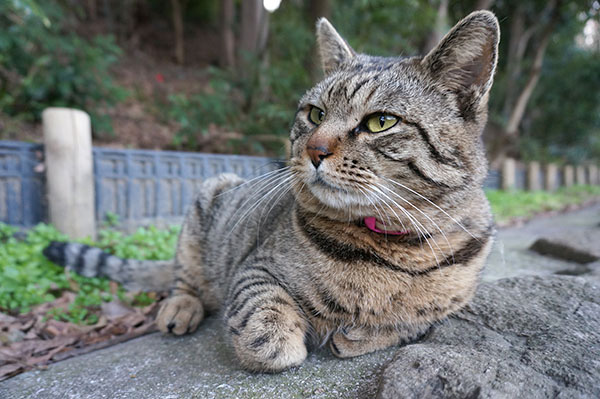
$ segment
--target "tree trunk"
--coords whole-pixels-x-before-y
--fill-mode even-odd
[[[219,56],[219,63],[222,68],[235,68],[235,37],[233,28],[235,13],[234,0],[222,0],[220,8],[220,36],[221,46]]]
[[[483,10],[491,8],[494,3],[494,0],[477,0],[474,10]]]
[[[331,0],[310,0],[308,6],[308,12],[309,24],[314,31],[317,20],[322,17],[329,19],[331,16]],[[321,65],[318,55],[317,57],[316,42],[313,45],[313,51],[309,53],[306,64],[310,72],[310,76],[314,82],[318,81],[322,76]]]
[[[448,0],[441,0],[438,6],[436,18],[434,26],[429,35],[422,49],[422,54],[426,54],[438,44],[444,35],[447,31],[448,9]]]
[[[184,45],[183,24],[182,5],[180,0],[171,0],[172,11],[172,15],[174,30],[175,38],[174,36],[175,46],[174,53],[176,62],[179,64],[184,64]]]
[[[241,15],[241,25],[239,41],[239,51],[242,57],[246,57],[260,54],[262,50],[264,31],[263,26],[267,21],[267,16],[261,0],[242,0]]]
[[[518,136],[518,128],[525,112],[528,102],[539,79],[543,62],[544,56],[552,35],[554,27],[558,19],[559,14],[558,9],[559,5],[557,3],[554,9],[552,18],[546,26],[542,34],[537,48],[535,53],[534,60],[527,82],[518,97],[512,111],[506,127],[506,133],[510,136]]]
[[[98,16],[97,9],[97,4],[96,0],[87,0],[87,16],[89,21],[96,21]]]

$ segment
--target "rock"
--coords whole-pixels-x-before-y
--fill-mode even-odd
[[[433,397],[438,398],[596,398],[600,397],[600,295],[598,283],[577,277],[555,276],[542,277],[532,276],[506,279],[481,285],[473,302],[461,312],[436,329],[421,342],[401,348],[394,359],[386,368],[382,376],[378,397],[384,399]]]
[[[600,259],[600,230],[596,229],[581,229],[577,231],[568,231],[563,234],[554,234],[550,236],[540,238],[534,242],[530,249],[540,254],[575,262],[580,263],[586,263],[593,262]]]

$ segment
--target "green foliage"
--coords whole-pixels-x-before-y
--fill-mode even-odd
[[[436,14],[436,10],[430,1],[402,0],[352,0],[333,8],[332,22],[339,31],[357,51],[372,54],[387,56],[404,56],[417,54],[434,24]]]
[[[109,69],[117,60],[121,52],[111,36],[97,36],[90,40],[84,39],[73,32],[68,13],[57,2],[40,2],[32,0],[9,0],[0,2],[0,77],[0,108],[9,115],[29,120],[39,120],[43,109],[50,106],[59,106],[79,108],[90,112],[95,133],[111,132],[112,128],[108,116],[98,112],[98,108],[110,106],[126,97],[127,92],[113,83]]]
[[[568,205],[575,204],[579,204],[594,197],[600,197],[600,186],[593,186],[579,185],[581,186],[563,187],[554,192],[537,191],[533,192],[516,190],[517,191],[486,190],[486,194],[492,208],[492,211],[497,221],[506,221],[515,218],[531,217],[536,213],[561,209]]]
[[[530,125],[523,135],[521,146],[524,158],[545,161],[562,160],[576,164],[583,159],[600,159],[600,53],[581,50],[575,47],[560,50],[560,54],[551,54],[544,68],[544,76],[534,97],[531,102]],[[557,82],[570,82],[567,84],[557,84]]]
[[[174,138],[174,145],[195,149],[197,142],[198,135],[206,135],[209,124],[214,124],[232,129],[236,128],[240,123],[241,114],[239,105],[234,101],[235,94],[232,86],[227,79],[221,77],[218,70],[213,68],[208,70],[212,77],[210,87],[206,92],[189,96],[182,93],[169,95],[168,117],[179,124],[179,129]]]
[[[23,239],[18,238],[17,230],[10,226],[0,223],[0,305],[0,311],[16,313],[27,313],[33,306],[59,298],[64,291],[75,291],[77,296],[67,309],[57,308],[49,314],[57,319],[82,324],[94,324],[97,320],[97,315],[93,311],[98,309],[103,301],[113,300],[108,279],[99,278],[87,278],[68,272],[49,261],[43,256],[42,251],[52,240],[67,241],[68,237],[60,233],[52,226],[41,224],[30,230]],[[179,228],[175,227],[164,230],[151,227],[139,229],[129,236],[115,230],[101,230],[97,241],[86,239],[81,242],[100,247],[109,252],[122,257],[141,259],[169,259],[173,256]],[[138,306],[145,306],[154,300],[146,293],[130,296],[120,287],[116,294],[124,302]]]

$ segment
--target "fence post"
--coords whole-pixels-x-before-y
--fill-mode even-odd
[[[554,164],[547,164],[545,167],[545,189],[548,191],[555,191],[558,185],[558,169],[556,165]]]
[[[511,190],[515,188],[516,184],[516,161],[510,158],[506,158],[502,163],[501,180],[501,186],[502,190]]]
[[[528,190],[533,191],[537,191],[542,189],[540,182],[539,176],[540,172],[540,165],[537,161],[533,161],[528,163],[527,168],[527,186]]]
[[[596,185],[600,184],[599,180],[598,169],[597,165],[593,164],[588,165],[589,184],[592,185]]]
[[[586,183],[586,174],[585,167],[582,165],[578,165],[576,168],[576,184],[581,185],[585,185]]]
[[[91,137],[91,125],[89,115],[83,111],[66,108],[47,108],[42,113],[45,153],[48,204],[50,221],[57,229],[73,238],[82,238],[88,236],[95,237],[94,182]]]
[[[564,186],[567,187],[574,185],[574,167],[571,165],[567,165],[565,166],[564,167]]]

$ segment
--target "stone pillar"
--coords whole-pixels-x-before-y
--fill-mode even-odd
[[[571,165],[566,165],[564,168],[564,182],[563,182],[565,187],[569,187],[573,185],[574,185],[574,167]]]
[[[533,161],[528,163],[527,168],[527,186],[528,190],[533,191],[538,191],[542,189],[540,179],[539,177],[540,173],[540,166],[539,162]]]
[[[599,178],[598,169],[597,165],[593,164],[589,165],[588,166],[589,185],[599,185],[600,183]]]
[[[558,186],[558,167],[554,164],[546,164],[545,167],[545,190],[550,191],[555,191]]]
[[[585,167],[582,165],[578,165],[576,168],[576,178],[575,180],[577,185],[583,185],[587,184],[586,173]]]
[[[501,175],[501,190],[511,190],[515,188],[516,184],[516,161],[510,158],[506,158],[502,164]]]
[[[47,192],[50,222],[60,231],[74,238],[95,237],[95,218],[94,185],[91,133],[91,124],[89,115],[83,111],[66,108],[47,108],[42,114],[47,185]]]

